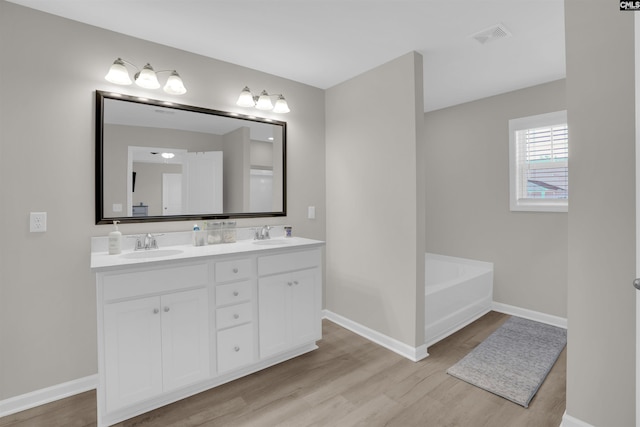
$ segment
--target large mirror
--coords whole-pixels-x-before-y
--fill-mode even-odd
[[[96,91],[96,224],[103,224],[118,220],[124,223],[130,222],[239,218],[281,216],[286,215],[286,123],[279,121],[100,91]]]

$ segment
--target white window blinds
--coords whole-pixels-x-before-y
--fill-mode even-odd
[[[520,198],[537,199],[568,199],[568,132],[566,123],[561,125],[518,131],[516,135],[517,142],[519,182],[518,194]]]
[[[510,127],[511,206],[511,210],[532,210],[567,211],[569,184],[568,161],[568,129],[566,121],[566,111],[511,120]]]

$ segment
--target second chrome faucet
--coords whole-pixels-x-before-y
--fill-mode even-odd
[[[264,226],[260,228],[256,228],[255,231],[254,240],[261,240],[270,239],[269,231],[272,227],[264,225],[266,226]]]

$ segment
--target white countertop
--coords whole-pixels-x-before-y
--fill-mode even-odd
[[[271,250],[308,247],[319,247],[324,245],[323,241],[297,237],[286,238],[281,236],[267,240],[240,240],[235,243],[228,243],[200,246],[186,245],[160,246],[160,250],[140,250],[124,249],[120,255],[110,255],[105,251],[91,251],[91,270],[97,270],[110,269],[115,267],[132,266],[143,264],[160,263],[168,261],[194,259],[205,257],[266,252]],[[127,258],[132,256],[136,258]]]

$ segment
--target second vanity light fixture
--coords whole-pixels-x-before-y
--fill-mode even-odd
[[[135,83],[139,86],[148,89],[156,89],[161,87],[157,77],[157,73],[169,72],[170,74],[163,89],[166,93],[174,95],[180,95],[187,92],[182,80],[176,70],[167,70],[155,71],[148,62],[141,70],[134,64],[121,58],[117,58],[110,68],[108,73],[104,78],[111,83],[122,85],[129,85],[132,83],[126,64],[133,66],[137,71],[134,76]]]
[[[260,110],[271,110],[276,113],[286,113],[290,112],[287,102],[282,94],[275,94],[269,95],[266,90],[263,90],[259,96],[254,96],[251,92],[249,88],[245,86],[240,95],[236,103],[236,105],[243,107],[254,107]],[[271,97],[277,97],[275,105],[272,102]]]

